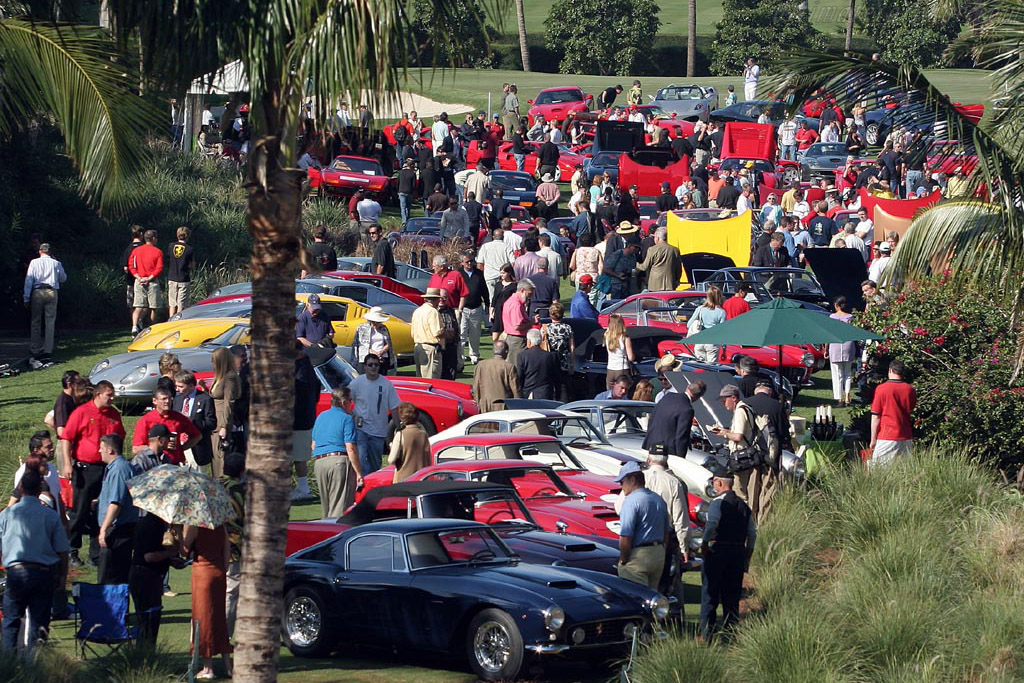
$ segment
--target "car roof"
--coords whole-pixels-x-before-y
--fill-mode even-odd
[[[545,442],[558,442],[559,438],[548,435],[541,435],[498,433],[489,433],[485,434],[475,434],[465,435],[449,438],[432,444],[433,450],[454,445],[491,445]]]
[[[503,169],[496,169],[488,172],[489,176],[499,175],[497,176],[523,177],[532,179],[534,178],[532,174],[528,172],[515,170]]]
[[[578,91],[582,93],[583,91],[581,87],[577,86],[565,85],[567,86],[556,86],[545,88],[539,91],[540,93],[552,91],[570,90],[574,90]]]
[[[431,471],[449,470],[462,471],[480,471],[484,470],[524,468],[553,470],[551,465],[524,459],[489,459],[487,460],[470,460],[447,462],[430,466]]]
[[[631,295],[621,301],[624,303],[636,300],[642,298],[654,298],[667,299],[682,296],[694,297],[698,296],[702,297],[706,297],[708,293],[698,290],[663,290],[665,291],[644,292]]]
[[[414,518],[412,519],[402,519],[374,522],[358,528],[362,532],[420,533],[424,532],[471,528],[489,528],[487,523],[465,520],[430,518]]]
[[[567,403],[564,409],[568,410],[572,410],[591,407],[607,407],[611,408],[618,407],[643,408],[653,408],[656,403],[649,401],[643,401],[624,399],[592,399],[588,400],[583,400]]]
[[[806,270],[802,268],[784,267],[768,267],[737,266],[720,269],[718,272],[726,271],[731,272],[750,272],[773,271],[778,271],[808,274]]]
[[[347,154],[349,155],[336,155],[333,160],[342,159],[348,159],[348,158],[364,160],[365,161],[370,161],[379,164],[379,160],[374,158],[356,155]]]
[[[506,410],[494,411],[478,414],[473,422],[487,421],[478,419],[489,415],[491,419],[498,419],[506,421],[529,420],[543,418],[580,417],[568,411],[552,409],[519,409],[517,410]]]

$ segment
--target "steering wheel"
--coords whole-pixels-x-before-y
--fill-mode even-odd
[[[534,492],[531,497],[548,496],[556,496],[561,493],[554,487],[544,487]]]
[[[483,560],[492,559],[496,557],[495,553],[492,550],[484,548],[476,552],[468,558],[467,557],[467,562],[471,562],[479,560]]]
[[[568,446],[578,445],[582,445],[589,444],[590,440],[587,436],[581,435],[574,438],[569,442]]]
[[[490,524],[498,520],[502,515],[506,515],[510,519],[515,517],[510,511],[506,510],[498,510],[491,514],[486,523]]]

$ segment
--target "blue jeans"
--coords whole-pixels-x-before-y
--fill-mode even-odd
[[[54,568],[37,565],[18,565],[7,568],[7,581],[3,600],[2,644],[5,649],[15,650],[17,646],[24,616],[27,615],[32,631],[29,635],[29,648],[42,634],[44,638],[50,623],[54,584]]]
[[[526,154],[513,154],[516,162],[516,171],[524,171],[525,167]]]
[[[410,195],[402,193],[398,194],[400,206],[401,220],[403,225],[409,220],[409,207]]]
[[[910,198],[917,189],[918,187],[923,186],[924,176],[923,171],[909,170],[907,172],[905,184],[906,193],[905,198]]]
[[[357,429],[357,445],[362,472],[364,476],[380,469],[382,465],[382,461],[385,445],[385,437],[380,437],[369,435],[364,430]]]
[[[791,145],[782,145],[781,150],[781,159],[786,160],[796,160],[797,144]]]

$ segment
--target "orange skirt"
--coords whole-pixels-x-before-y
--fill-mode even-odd
[[[201,560],[194,563],[192,569],[192,610],[193,620],[200,620],[199,653],[202,658],[211,658],[224,654],[230,654],[233,650],[228,634],[226,615],[226,572],[214,565]]]

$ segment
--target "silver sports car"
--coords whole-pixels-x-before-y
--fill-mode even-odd
[[[662,88],[651,99],[653,103],[658,105],[667,113],[676,113],[677,118],[689,120],[707,120],[711,111],[718,108],[718,94],[714,87],[695,85],[677,85],[673,84]]]

